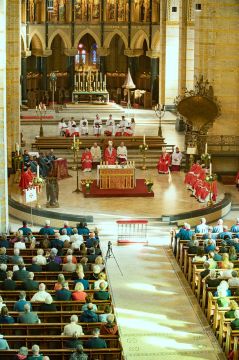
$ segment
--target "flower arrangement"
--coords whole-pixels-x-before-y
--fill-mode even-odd
[[[147,144],[146,143],[142,143],[144,144],[139,145],[139,151],[142,153],[148,151],[148,147],[149,148]]]
[[[201,160],[205,162],[206,161],[212,160],[211,159],[211,155],[206,153],[201,155]]]
[[[209,182],[209,183],[214,181],[217,180],[217,174],[210,174],[212,175],[207,175],[205,179],[205,181]]]
[[[144,182],[148,190],[148,192],[152,192],[152,188],[154,184],[154,183],[152,179],[145,179],[145,182]]]
[[[93,182],[93,180],[91,179],[84,179],[82,180],[81,181],[81,185],[85,186],[86,190],[86,192],[89,192],[92,184]]]
[[[40,186],[38,185],[43,186],[45,182],[45,180],[41,177],[34,177],[33,180],[33,185],[35,185]]]

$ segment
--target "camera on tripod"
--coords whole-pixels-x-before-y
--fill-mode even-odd
[[[108,241],[108,251],[112,251],[112,242],[110,241]]]

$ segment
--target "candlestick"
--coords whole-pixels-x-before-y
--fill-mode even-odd
[[[209,173],[210,177],[212,174],[212,163],[210,162]]]
[[[207,142],[205,145],[205,154],[207,154]]]
[[[74,146],[75,144],[75,135],[74,133],[73,140]]]
[[[16,150],[18,156],[19,154],[19,145],[20,144],[16,143]]]
[[[100,82],[98,80],[98,89],[96,90],[100,90]]]
[[[104,76],[104,85],[106,88],[106,73]]]
[[[80,90],[83,91],[83,83],[81,81],[80,86]]]
[[[76,84],[76,75],[74,75],[74,84]]]
[[[145,133],[143,136],[143,143],[145,146]]]
[[[39,178],[39,165],[37,165],[37,178]]]

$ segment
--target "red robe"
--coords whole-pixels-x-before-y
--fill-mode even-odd
[[[235,181],[237,186],[239,186],[239,173],[238,171]]]
[[[107,147],[104,152],[104,159],[108,165],[114,165],[116,162],[117,157],[117,153],[116,149],[112,147],[110,152],[109,147]]]
[[[82,154],[81,160],[82,166],[82,170],[88,169],[92,169],[92,155],[90,151],[87,151]]]
[[[167,174],[169,171],[169,167],[171,163],[171,158],[170,154],[166,153],[162,153],[162,154],[159,159],[157,166],[158,172],[161,173]]]
[[[21,175],[20,181],[19,183],[19,187],[23,190],[28,188],[30,183],[34,182],[33,181],[34,176],[29,167],[27,170],[27,171],[22,170]]]

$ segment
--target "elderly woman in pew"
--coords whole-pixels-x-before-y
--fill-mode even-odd
[[[224,294],[227,298],[227,296],[231,296],[232,294],[231,295],[231,290],[229,288],[228,282],[226,280],[222,280],[217,288],[217,290],[214,294],[214,296],[219,296],[220,291],[221,292],[224,292]]]
[[[27,359],[28,354],[28,350],[27,347],[21,347],[18,352],[13,358],[13,360],[23,360]]]
[[[195,256],[193,257],[192,261],[195,262],[205,262],[207,259],[206,254],[205,256],[203,248],[200,248],[200,246],[197,250],[197,252]]]

